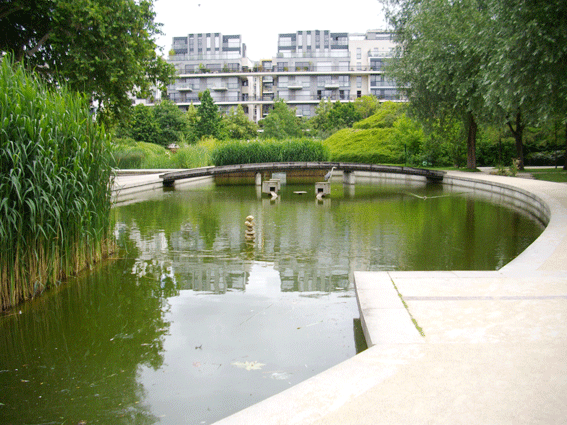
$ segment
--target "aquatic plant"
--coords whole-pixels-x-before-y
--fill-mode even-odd
[[[112,248],[110,229],[111,179],[109,140],[103,128],[97,125],[90,114],[87,101],[84,96],[70,91],[63,86],[51,91],[20,64],[15,64],[9,56],[5,56],[0,64],[0,225],[0,309],[5,309],[33,296],[108,255]]]

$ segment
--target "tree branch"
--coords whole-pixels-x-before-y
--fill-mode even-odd
[[[26,56],[30,57],[34,55],[43,45],[49,38],[51,34],[51,32],[47,32],[38,42],[31,50],[26,50],[25,52]]]

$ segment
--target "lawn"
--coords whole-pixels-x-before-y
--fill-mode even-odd
[[[561,166],[557,168],[527,169],[524,172],[532,175],[534,179],[541,180],[556,182],[567,182],[567,171],[562,169]]]

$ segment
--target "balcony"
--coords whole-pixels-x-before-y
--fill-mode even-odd
[[[303,84],[298,82],[289,82],[287,88],[290,90],[302,90],[303,88]]]
[[[226,86],[213,86],[215,87],[210,87],[211,90],[217,92],[221,92],[228,91],[228,87]]]
[[[181,92],[192,92],[193,90],[193,86],[188,84],[181,84],[176,87],[177,90]]]
[[[325,82],[325,89],[339,89],[340,87],[340,85],[338,81],[331,81],[329,82]]]

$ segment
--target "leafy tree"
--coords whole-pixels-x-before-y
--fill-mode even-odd
[[[229,115],[224,118],[225,122],[225,126],[229,137],[233,139],[248,139],[257,137],[258,126],[254,122],[250,121],[246,115],[242,106],[238,105],[235,109],[231,108]]]
[[[158,144],[160,139],[159,127],[156,122],[152,108],[141,104],[134,106],[130,121],[125,128],[128,135],[136,141]]]
[[[289,108],[283,99],[279,99],[274,103],[274,107],[263,121],[264,130],[263,137],[268,138],[280,139],[302,137],[303,133],[300,121],[295,114],[295,108]]]
[[[487,0],[486,5],[492,18],[490,27],[481,34],[485,45],[490,45],[493,52],[490,56],[484,79],[488,102],[505,117],[516,141],[517,155],[523,163],[523,131],[527,124],[543,123],[544,121],[558,117],[567,125],[567,38],[567,3],[561,0],[536,1],[522,0]],[[567,130],[565,140],[565,154],[567,160]]]
[[[172,143],[177,143],[182,142],[188,139],[190,134],[190,130],[189,123],[185,114],[180,110],[176,104],[168,100],[164,100],[155,106],[153,111],[155,121],[159,129],[159,144],[166,146]]]
[[[152,107],[140,104],[134,107],[130,119],[126,124],[118,126],[115,131],[115,136],[123,138],[130,137],[136,141],[157,144],[165,147],[172,143],[180,143],[191,139],[191,129],[186,115],[171,101],[165,100]]]
[[[145,95],[150,87],[155,86],[164,88],[174,73],[174,68],[156,54],[155,36],[160,34],[159,26],[154,21],[153,0],[4,0],[0,6],[0,52],[13,52],[17,60],[25,60],[26,66],[33,68],[49,82],[63,82],[72,89],[85,93],[107,113],[102,116],[119,118],[130,109],[129,93]]]
[[[329,112],[329,121],[331,128],[339,129],[344,128],[348,128],[352,127],[354,123],[358,122],[361,118],[353,103],[342,103],[338,100],[333,106]]]
[[[201,104],[198,106],[196,115],[197,119],[194,130],[197,140],[207,136],[211,136],[220,139],[224,138],[224,128],[221,115],[219,113],[218,109],[213,100],[209,90],[207,88],[200,96]]]
[[[358,98],[354,101],[354,105],[355,109],[358,113],[360,115],[360,119],[364,119],[369,117],[377,112],[380,107],[380,103],[378,99],[374,96],[369,95],[365,95]]]
[[[316,109],[316,116],[312,118],[310,122],[318,133],[320,137],[327,137],[331,134],[343,128],[349,128],[362,119],[362,115],[357,108],[354,103],[342,103],[337,100],[334,104],[330,101],[322,100],[321,101]]]
[[[480,88],[482,80],[482,67],[485,63],[485,53],[477,43],[479,31],[484,28],[487,17],[478,0],[464,0],[453,2],[445,0],[402,0],[395,2],[399,9],[389,13],[395,29],[396,39],[399,44],[396,55],[389,68],[391,75],[397,82],[411,103],[410,112],[422,119],[434,119],[453,116],[462,120],[467,130],[467,168],[472,169],[476,168],[476,143],[477,121],[484,111],[483,94]]]

